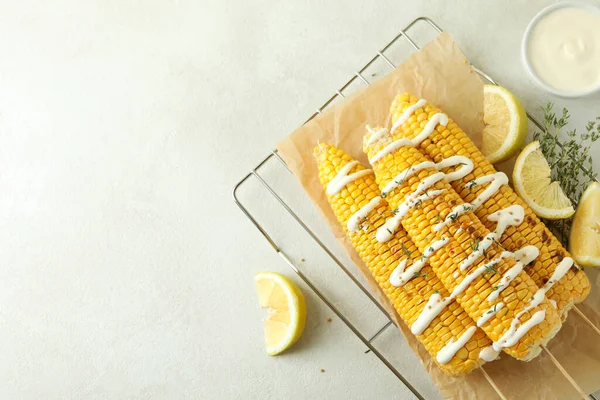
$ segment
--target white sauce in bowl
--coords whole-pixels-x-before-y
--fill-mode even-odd
[[[584,93],[600,87],[600,12],[594,12],[592,8],[572,5],[566,5],[553,9],[546,13],[542,12],[532,23],[525,49],[525,55],[529,62],[533,73],[541,81],[552,88],[567,95],[571,93]]]

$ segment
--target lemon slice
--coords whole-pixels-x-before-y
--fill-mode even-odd
[[[277,355],[289,348],[301,337],[306,321],[306,306],[304,297],[300,290],[292,281],[278,273],[270,272],[259,272],[254,277],[259,299],[259,303],[262,308],[268,308],[269,313],[264,322],[265,332],[266,350],[269,355]]]
[[[581,198],[574,218],[570,236],[570,252],[578,264],[585,266],[600,266],[600,183],[594,182],[588,186]]]
[[[533,210],[538,216],[552,220],[569,218],[575,213],[571,201],[565,194],[557,181],[552,181],[551,176],[551,169],[540,148],[539,142],[535,141],[526,146],[517,158],[513,172],[513,181],[515,189],[520,196]]]
[[[510,92],[506,89],[495,85],[484,85],[484,115],[483,117],[485,125],[483,132],[482,151],[485,157],[492,163],[498,163],[506,160],[514,155],[524,144],[527,136],[528,128],[528,121],[524,107],[518,99]]]

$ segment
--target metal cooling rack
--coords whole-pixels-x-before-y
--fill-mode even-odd
[[[419,399],[424,400],[423,396],[412,385],[394,366],[385,356],[372,345],[372,341],[394,323],[387,312],[368,290],[333,252],[319,238],[316,234],[265,179],[260,173],[268,163],[277,162],[282,165],[291,173],[291,171],[275,149],[270,153],[236,184],[233,190],[233,198],[235,203],[260,232],[264,238],[276,252],[303,281],[328,307],[364,344],[369,349],[365,352],[373,352],[386,367]],[[240,198],[238,191],[244,185],[252,179],[257,180],[262,186],[305,231],[347,276],[382,312],[389,319],[372,337],[366,337],[298,267],[288,256],[269,234],[254,214],[249,211]],[[434,21],[426,17],[418,17],[402,30],[358,71],[320,107],[307,119],[305,123],[313,119],[337,100],[345,98],[345,92],[356,82],[362,82],[365,86],[370,84],[364,74],[376,61],[383,60],[392,71],[396,66],[386,54],[390,52],[395,44],[402,38],[415,50],[421,49],[409,34],[418,25],[423,25],[437,35],[444,32]],[[561,371],[583,398],[598,400],[593,394],[587,396],[566,371]],[[498,84],[494,79],[484,72],[471,64],[472,68],[486,81],[494,85]],[[481,369],[485,377],[501,399],[506,398],[483,369]],[[543,131],[543,125],[528,112],[528,119],[538,128]],[[593,172],[581,165],[582,173],[594,180]]]

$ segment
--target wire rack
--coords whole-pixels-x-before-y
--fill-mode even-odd
[[[234,202],[262,235],[272,248],[301,279],[353,333],[369,349],[365,352],[372,352],[413,394],[417,399],[425,399],[422,395],[384,355],[371,343],[388,328],[393,322],[386,310],[373,296],[365,286],[318,236],[267,181],[261,173],[269,163],[278,163],[291,172],[276,150],[273,150],[236,184],[233,190],[233,196]],[[265,191],[273,197],[281,206],[343,272],[373,303],[387,317],[388,321],[370,337],[365,336],[307,275],[301,271],[298,267],[267,231],[256,215],[249,211],[240,197],[239,189],[247,183],[254,178]],[[346,97],[346,93],[357,82],[368,86],[369,82],[365,76],[365,72],[378,60],[382,61],[389,67],[390,71],[397,67],[386,54],[392,51],[394,46],[402,39],[415,50],[420,50],[419,46],[410,34],[416,26],[422,25],[437,36],[444,31],[435,22],[426,17],[419,17],[410,23],[379,51],[319,108],[307,119],[305,123],[316,117],[336,101]],[[566,371],[560,370],[584,399],[599,400],[593,394],[589,395],[585,393],[569,375]],[[495,80],[483,71],[472,65],[473,69],[486,81],[492,84],[498,84]],[[506,398],[487,374],[483,371],[484,375],[490,384],[502,399]],[[529,119],[538,129],[543,130],[543,126],[531,114],[527,113]],[[595,180],[593,172],[581,166],[583,174]]]

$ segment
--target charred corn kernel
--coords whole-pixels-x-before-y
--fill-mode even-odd
[[[470,209],[450,217],[457,208],[465,204],[452,187],[423,154],[409,142],[399,140],[404,137],[415,138],[432,119],[423,120],[417,125],[414,116],[392,134],[371,142],[371,135],[366,135],[364,149],[372,163],[378,186],[386,195],[386,199],[391,207],[398,210],[396,216],[420,252],[424,253],[434,242],[443,238],[449,239],[448,244],[433,253],[429,259],[430,266],[449,292],[455,293],[457,301],[472,319],[478,322],[496,303],[515,304],[496,314],[481,326],[484,331],[494,342],[501,342],[505,334],[512,336],[511,323],[518,321],[524,324],[537,312],[545,317],[535,324],[522,336],[513,336],[517,342],[503,351],[520,360],[529,360],[541,353],[541,346],[548,342],[560,329],[561,323],[558,313],[546,298],[529,312],[525,312],[538,288],[532,279],[524,272],[516,274],[514,279],[500,292],[497,301],[490,300],[487,295],[500,287],[500,280],[505,272],[514,267],[516,263],[512,257],[501,258],[502,249],[492,240],[483,247],[482,242],[490,238],[490,233]],[[449,221],[439,229],[435,229],[425,210],[434,209],[439,213],[439,221]],[[463,264],[473,254],[470,264]],[[521,300],[517,294],[522,291],[524,295]],[[490,269],[491,259],[496,261]],[[466,230],[461,230],[463,226],[467,226]],[[436,129],[441,130],[439,124]]]
[[[515,251],[527,244],[536,246],[540,252],[540,256],[525,269],[538,286],[544,285],[551,276],[562,259],[571,255],[528,206],[509,186],[504,185],[480,207],[474,212],[487,229],[494,230],[497,222],[488,220],[489,215],[510,205],[521,205],[525,211],[525,216],[521,225],[508,227],[500,239],[501,244],[510,251]],[[456,155],[468,157],[474,164],[473,171],[461,179],[451,182],[452,186],[465,202],[471,202],[484,191],[487,185],[478,185],[470,188],[468,184],[474,180],[497,172],[465,133],[459,127],[450,118],[446,127],[438,125],[429,137],[421,142],[418,149],[434,162]],[[560,316],[564,320],[572,306],[583,301],[590,291],[590,283],[583,271],[575,266],[545,294],[548,298],[556,301]],[[415,110],[412,115],[397,131],[398,136],[413,139],[420,131],[413,126],[422,127],[433,115],[442,111],[432,105],[428,104]],[[402,94],[396,97],[391,107],[392,120],[393,124],[404,112],[407,108],[416,104],[419,99],[409,94]]]
[[[380,194],[373,173],[360,177],[340,189],[339,193],[326,195],[338,220],[343,227],[350,241],[393,306],[398,314],[409,327],[413,325],[426,306],[430,297],[438,292],[440,296],[447,297],[449,293],[427,264],[402,286],[394,286],[390,281],[391,275],[401,261],[408,260],[406,268],[421,260],[421,254],[404,230],[398,230],[390,241],[381,244],[375,237],[377,229],[383,225],[386,219],[393,214],[384,199],[360,222],[361,229],[354,232],[348,231],[348,222],[355,213]],[[467,373],[484,363],[479,354],[482,349],[493,344],[479,328],[466,344],[471,351],[458,351],[449,362],[442,364],[436,361],[436,356],[450,340],[455,340],[476,324],[456,302],[450,302],[417,338],[424,346],[442,370],[449,375],[456,376]],[[353,162],[352,158],[339,149],[327,144],[321,144],[314,150],[318,165],[320,181],[326,189],[343,167]],[[348,173],[353,173],[366,170],[357,163]]]

